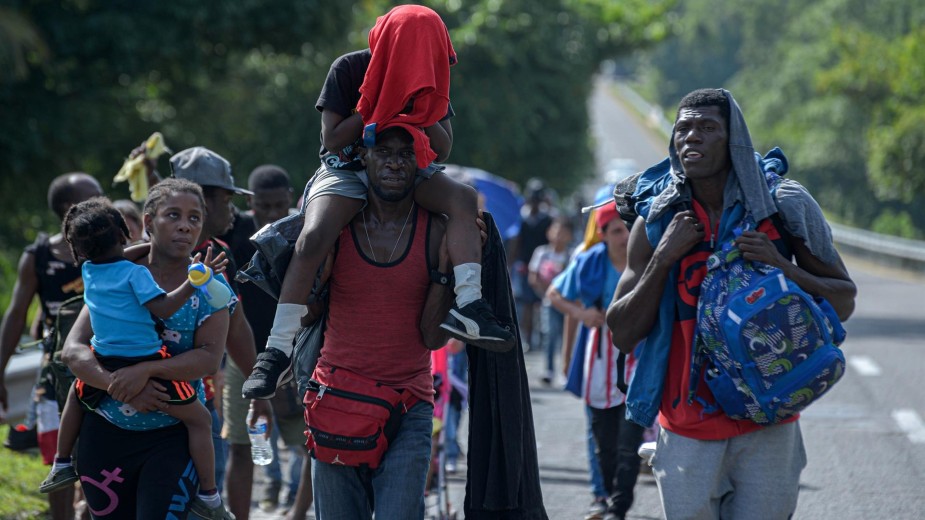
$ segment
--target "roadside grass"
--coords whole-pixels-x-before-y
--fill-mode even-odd
[[[46,497],[38,491],[38,486],[47,474],[48,467],[43,464],[36,448],[25,452],[16,452],[0,446],[0,520],[35,520],[47,518],[48,504]],[[8,433],[9,425],[0,425],[0,439],[6,440]]]

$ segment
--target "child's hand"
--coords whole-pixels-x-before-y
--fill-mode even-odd
[[[201,253],[197,253],[192,260],[193,263],[202,263],[211,268],[213,275],[221,273],[225,271],[226,267],[229,262],[224,251],[220,252],[215,258],[212,258],[212,248],[210,245],[207,249],[205,258],[201,260]]]

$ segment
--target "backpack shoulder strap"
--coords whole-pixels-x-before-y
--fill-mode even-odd
[[[84,298],[83,294],[79,294],[68,299],[61,303],[54,320],[54,326],[52,330],[46,338],[45,348],[49,353],[54,354],[60,351],[66,338],[84,305]]]

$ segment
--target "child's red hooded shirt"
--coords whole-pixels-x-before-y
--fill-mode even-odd
[[[431,149],[429,139],[422,129],[435,124],[447,114],[449,102],[450,66],[456,63],[456,56],[445,25],[437,13],[427,7],[416,5],[401,5],[378,18],[369,35],[369,45],[372,57],[360,91],[361,96],[357,107],[366,128],[363,137],[397,125],[408,130],[414,139],[418,168],[426,168],[437,156]],[[410,111],[403,113],[412,97],[413,105]]]

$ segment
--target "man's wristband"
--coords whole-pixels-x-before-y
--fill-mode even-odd
[[[430,277],[432,282],[437,284],[446,286],[450,286],[454,284],[454,277],[452,273],[449,274],[440,272],[436,269],[432,269],[430,272]]]

